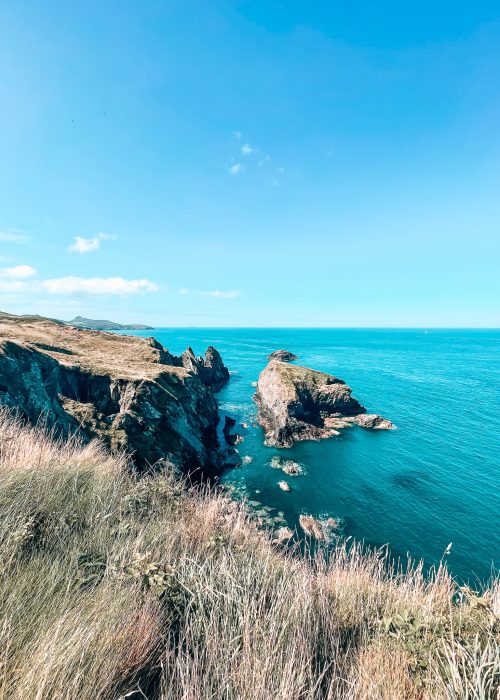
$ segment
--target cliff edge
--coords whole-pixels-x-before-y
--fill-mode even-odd
[[[16,316],[0,313],[0,403],[17,411],[33,424],[42,419],[59,434],[66,436],[78,432],[87,439],[100,438],[112,449],[125,449],[131,453],[135,463],[140,470],[170,462],[185,472],[200,471],[207,475],[218,474],[223,467],[217,435],[219,412],[213,389],[219,389],[228,374],[217,351],[211,347],[204,361],[200,358],[200,366],[186,367],[181,357],[174,356],[154,339],[119,335],[67,326],[40,317]]]

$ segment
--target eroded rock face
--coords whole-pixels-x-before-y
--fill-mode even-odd
[[[299,366],[272,360],[259,376],[255,397],[258,407],[258,419],[266,433],[266,444],[281,447],[289,447],[297,440],[318,439],[331,436],[331,432],[325,426],[325,418],[333,414],[357,415],[366,411],[351,395],[351,389],[341,380],[327,374]]]
[[[199,471],[207,475],[217,474],[221,470],[223,462],[217,437],[218,407],[210,387],[223,373],[221,356],[212,349],[206,374],[183,367],[181,359],[172,355],[154,340],[78,329],[31,317],[17,317],[0,314],[0,402],[19,412],[34,424],[42,418],[49,427],[66,436],[77,431],[86,439],[101,438],[111,449],[124,449],[131,452],[139,469],[170,462],[185,472]]]
[[[204,357],[196,357],[191,347],[189,348],[181,355],[182,364],[184,368],[193,373],[198,375],[201,380],[204,384],[215,392],[219,391],[226,384],[229,379],[229,371],[225,366],[219,353],[213,346],[209,346]]]
[[[286,350],[281,349],[273,352],[268,356],[268,360],[278,360],[284,362],[291,362],[297,360],[298,356],[291,352]]]
[[[266,434],[266,444],[278,447],[288,447],[301,440],[317,440],[339,434],[338,429],[345,428],[356,422],[365,427],[384,429],[394,426],[380,416],[364,416],[366,410],[352,395],[350,387],[342,380],[331,375],[295,365],[290,365],[273,359],[259,376],[255,398],[258,408],[258,419]]]

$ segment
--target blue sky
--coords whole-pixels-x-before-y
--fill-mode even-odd
[[[496,2],[369,2],[357,3],[256,0],[84,2],[5,0],[0,5],[0,308],[17,313],[33,312],[68,319],[77,314],[164,326],[500,326],[500,8]]]

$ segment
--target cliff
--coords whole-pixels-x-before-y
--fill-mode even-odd
[[[225,368],[219,354],[212,347],[203,362],[203,370],[183,366],[182,358],[175,357],[152,338],[141,338],[80,329],[37,317],[22,317],[0,314],[0,403],[18,411],[34,424],[42,417],[48,427],[65,436],[78,432],[86,439],[101,438],[112,450],[123,449],[131,452],[138,469],[171,461],[184,472],[199,470],[207,474],[219,473],[223,466],[217,435],[219,412],[211,387],[220,388]]]

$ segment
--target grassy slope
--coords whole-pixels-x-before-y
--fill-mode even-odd
[[[500,589],[497,581],[482,599],[457,593],[444,569],[430,583],[423,580],[418,568],[407,574],[387,573],[382,554],[367,555],[339,548],[328,566],[278,552],[266,534],[257,532],[240,507],[220,496],[186,491],[168,475],[135,481],[124,458],[108,456],[99,445],[57,444],[37,429],[24,427],[0,412],[0,700],[92,700],[126,698],[158,700],[305,700],[335,698],[434,698],[494,698],[500,674],[498,627]]]

